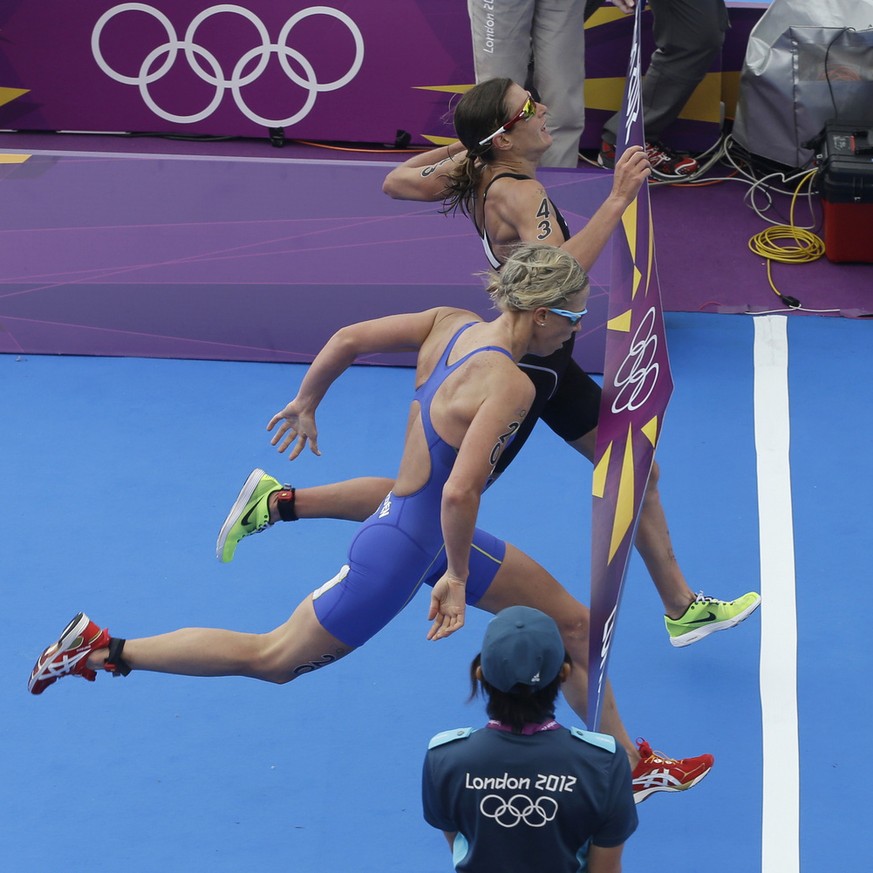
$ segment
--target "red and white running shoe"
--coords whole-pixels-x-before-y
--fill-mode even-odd
[[[87,659],[92,652],[109,646],[110,637],[108,629],[102,629],[88,618],[84,613],[78,613],[66,627],[57,641],[47,648],[38,659],[32,671],[28,684],[29,691],[33,694],[40,694],[49,686],[65,675],[77,675],[94,682],[97,673],[87,667]]]
[[[637,745],[641,758],[632,773],[632,783],[635,803],[640,803],[654,793],[659,791],[672,792],[684,791],[694,786],[710,772],[714,762],[714,756],[707,754],[679,760],[675,760],[657,751],[653,751],[648,742],[638,738]]]
[[[646,141],[645,145],[646,153],[651,165],[653,179],[665,181],[681,180],[698,172],[700,168],[698,161],[689,154],[676,152],[660,142],[652,141]]]
[[[652,179],[658,181],[681,181],[697,173],[700,169],[699,162],[689,154],[674,151],[661,142],[653,141],[646,141],[645,148],[652,170]],[[602,167],[609,169],[614,169],[616,161],[616,145],[603,140],[596,162]]]

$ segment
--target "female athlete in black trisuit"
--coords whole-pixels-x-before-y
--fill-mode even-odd
[[[585,270],[589,271],[651,171],[643,148],[629,147],[617,162],[612,192],[580,231],[571,235],[565,221],[536,177],[539,161],[552,140],[546,125],[547,108],[510,79],[492,79],[474,86],[458,103],[453,118],[459,142],[415,155],[388,173],[382,190],[393,198],[444,203],[445,212],[461,212],[472,219],[491,266],[497,268],[518,242],[549,243],[571,253]],[[667,630],[673,646],[685,646],[712,632],[734,626],[756,609],[761,597],[753,592],[729,602],[693,594],[675,557],[658,490],[659,470],[654,463],[640,510],[635,543],[663,602]],[[544,420],[564,441],[592,461],[596,443],[600,388],[572,359],[572,338],[556,354],[545,357],[526,356],[519,364],[535,384],[536,394],[530,413],[494,471],[498,476],[518,453],[538,419]],[[374,510],[392,485],[389,479],[361,478],[338,484],[286,491],[278,506],[274,497],[245,531],[230,517],[225,528],[238,528],[222,546],[220,557],[230,561],[238,539],[279,519],[331,517],[362,521]]]

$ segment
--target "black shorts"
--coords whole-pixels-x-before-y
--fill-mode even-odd
[[[530,412],[512,441],[499,459],[495,469],[495,475],[499,475],[515,457],[530,434],[538,419],[542,419],[558,436],[567,441],[573,441],[593,430],[597,425],[601,392],[601,388],[578,364],[572,357],[575,335],[556,352],[546,357],[526,356],[520,361],[519,365],[535,385],[536,393]]]

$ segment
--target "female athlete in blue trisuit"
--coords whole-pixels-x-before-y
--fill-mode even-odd
[[[522,246],[492,278],[489,291],[501,314],[488,323],[469,311],[444,307],[350,325],[335,334],[311,364],[294,400],[270,420],[278,450],[297,455],[307,443],[317,452],[316,409],[331,384],[361,355],[417,347],[416,392],[410,410],[401,463],[393,488],[356,534],[341,572],[302,601],[287,621],[266,635],[215,629],[189,628],[154,637],[124,640],[113,636],[82,614],[75,617],[56,643],[43,652],[32,672],[28,688],[37,695],[63,675],[79,675],[92,680],[99,669],[124,674],[134,669],[197,676],[241,675],[283,684],[346,656],[386,625],[406,604],[440,561],[443,567],[432,588],[429,639],[442,639],[463,626],[466,600],[494,613],[511,604],[534,606],[563,620],[566,645],[579,665],[568,699],[582,713],[587,689],[587,611],[536,562],[503,541],[475,532],[479,502],[496,462],[527,413],[535,387],[515,364],[526,353],[550,354],[578,330],[588,296],[588,277],[571,256],[552,246]],[[654,790],[678,790],[700,779],[712,765],[711,755],[670,764],[668,780],[663,759],[653,754],[642,759],[620,721],[609,690],[601,725],[625,747],[647,794]],[[481,565],[475,574],[476,590],[467,591],[472,552]],[[576,617],[577,625],[567,632],[567,615]]]
[[[520,242],[553,244],[572,254],[585,270],[590,270],[650,171],[645,152],[637,147],[628,149],[617,163],[612,191],[580,231],[574,234],[536,176],[541,157],[551,142],[547,108],[510,79],[490,79],[475,86],[458,102],[453,119],[459,142],[415,155],[386,175],[382,189],[393,198],[444,203],[444,209],[470,215],[490,266],[497,270],[512,247]],[[684,646],[739,623],[757,608],[761,597],[754,591],[728,602],[693,592],[675,556],[659,492],[659,467],[653,464],[641,506],[635,541],[662,602],[665,624],[672,646]],[[518,363],[535,387],[535,397],[512,445],[503,452],[493,474],[499,476],[521,448],[539,418],[583,457],[594,460],[601,389],[572,358],[574,336],[545,357],[531,352]],[[332,517],[360,521],[371,513],[392,484],[384,478],[363,477],[340,483],[284,491],[277,511],[252,514],[250,524],[224,531],[219,543],[219,558],[230,561],[239,539],[279,519]]]

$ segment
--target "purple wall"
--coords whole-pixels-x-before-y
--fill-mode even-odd
[[[475,274],[486,266],[480,245],[466,218],[441,215],[435,205],[392,201],[380,192],[387,164],[303,161],[33,155],[21,164],[2,165],[0,227],[5,253],[0,265],[0,352],[172,357],[264,361],[309,361],[338,326],[374,316],[454,304],[488,314],[490,305]],[[581,227],[609,192],[612,179],[607,173],[551,170],[540,174],[573,229]],[[579,362],[596,372],[602,368],[609,258],[604,256],[592,275],[594,291],[579,350]],[[371,363],[411,363],[408,356],[374,359]]]
[[[80,4],[63,0],[4,0],[0,8],[3,51],[0,55],[0,87],[28,91],[0,107],[0,129],[148,132],[263,137],[269,128],[283,127],[287,138],[350,142],[394,143],[398,129],[410,132],[414,144],[452,133],[443,120],[453,93],[473,83],[469,25],[464,2],[347,0],[324,6],[293,0],[283,3],[252,0],[233,6],[238,12],[215,12],[222,6],[202,0],[154,0],[149,4],[91,0]],[[620,102],[633,21],[607,5],[587,22],[588,124],[582,147],[598,145],[601,123]],[[732,8],[733,27],[727,38],[724,69],[739,71],[749,30],[763,7],[742,3]],[[705,147],[717,137],[717,104],[713,121],[711,104],[709,118],[680,121],[671,138],[678,146]],[[644,58],[652,48],[648,30],[644,28]]]

